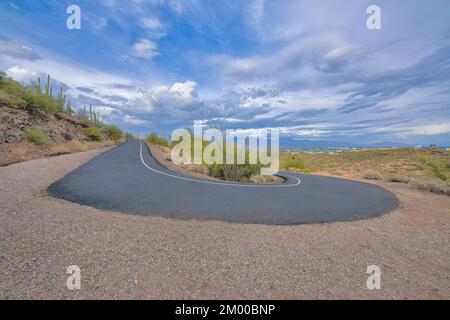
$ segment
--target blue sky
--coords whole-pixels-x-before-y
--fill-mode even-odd
[[[0,5],[0,68],[10,76],[26,83],[48,73],[66,90],[79,107],[92,104],[106,122],[118,124],[124,129],[141,134],[189,126],[196,120],[203,120],[233,128],[251,131],[258,128],[280,128],[283,136],[290,139],[341,141],[361,144],[390,141],[413,144],[430,144],[449,145],[450,137],[450,0],[347,1],[205,0],[101,0],[97,1],[1,0]],[[81,30],[67,30],[66,25],[66,8],[73,3],[80,6],[82,19]],[[368,30],[366,26],[367,8],[371,3],[381,7],[382,30]]]

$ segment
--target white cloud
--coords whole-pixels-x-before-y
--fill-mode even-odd
[[[349,46],[338,47],[331,50],[327,53],[324,55],[325,60],[333,60],[338,59],[346,55],[354,49],[354,46]]]
[[[182,99],[191,99],[196,97],[197,95],[196,91],[198,86],[196,82],[194,81],[187,81],[183,83],[175,83],[170,87],[169,92],[170,92],[179,97]]]
[[[141,26],[147,29],[154,30],[160,30],[164,28],[164,27],[160,21],[157,17],[143,17],[145,18],[141,18],[140,21]]]
[[[142,39],[138,41],[138,42],[134,44],[131,50],[131,55],[136,58],[147,59],[151,59],[154,57],[159,55],[159,53],[157,50],[158,47],[156,43],[148,39]]]
[[[135,117],[127,115],[126,114],[123,118],[123,121],[126,123],[133,125],[143,125],[147,123],[147,121],[141,120]]]
[[[152,111],[160,113],[169,113],[175,118],[179,115],[185,116],[189,113],[196,113],[203,103],[198,97],[197,92],[197,83],[193,81],[188,81],[181,83],[175,83],[170,86],[163,86],[165,85],[158,86],[145,90],[141,89],[141,91],[143,98],[142,104],[147,107],[143,111]]]
[[[10,77],[16,80],[23,82],[30,82],[36,80],[38,73],[31,70],[23,67],[19,65],[18,66],[14,66],[6,70],[6,74]]]
[[[413,127],[410,133],[412,134],[423,135],[434,135],[448,133],[450,132],[450,123],[441,123],[437,124],[431,124]]]
[[[439,122],[441,123],[425,124],[420,124],[412,126],[401,124],[398,126],[381,126],[370,130],[371,132],[382,133],[392,133],[396,136],[401,138],[405,138],[416,135],[436,135],[441,134],[450,133],[450,122]]]
[[[39,57],[30,47],[15,41],[5,40],[0,38],[0,54],[2,54],[16,59],[20,59],[33,60],[39,59]]]

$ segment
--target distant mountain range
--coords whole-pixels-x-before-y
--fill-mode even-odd
[[[383,147],[388,148],[397,147],[399,148],[414,147],[414,145],[402,143],[383,141],[385,142],[380,142],[363,144],[344,142],[324,140],[297,140],[286,138],[280,138],[280,147],[283,148],[301,149],[324,148],[381,148]]]

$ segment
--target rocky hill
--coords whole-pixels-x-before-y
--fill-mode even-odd
[[[81,151],[115,145],[121,142],[124,136],[122,131],[114,125],[106,125],[101,122],[98,115],[90,108],[88,112],[84,108],[76,114],[61,91],[57,98],[53,97],[49,77],[46,87],[46,93],[43,93],[40,87],[40,79],[36,88],[28,88],[0,73],[0,166],[31,159]]]

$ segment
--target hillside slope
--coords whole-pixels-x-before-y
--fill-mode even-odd
[[[26,160],[94,149],[115,145],[123,140],[123,132],[116,126],[103,124],[96,113],[90,108],[88,113],[85,108],[74,115],[74,111],[61,91],[56,99],[50,89],[50,76],[48,80],[44,94],[40,87],[40,80],[35,87],[26,87],[0,73],[0,166],[3,166]]]

